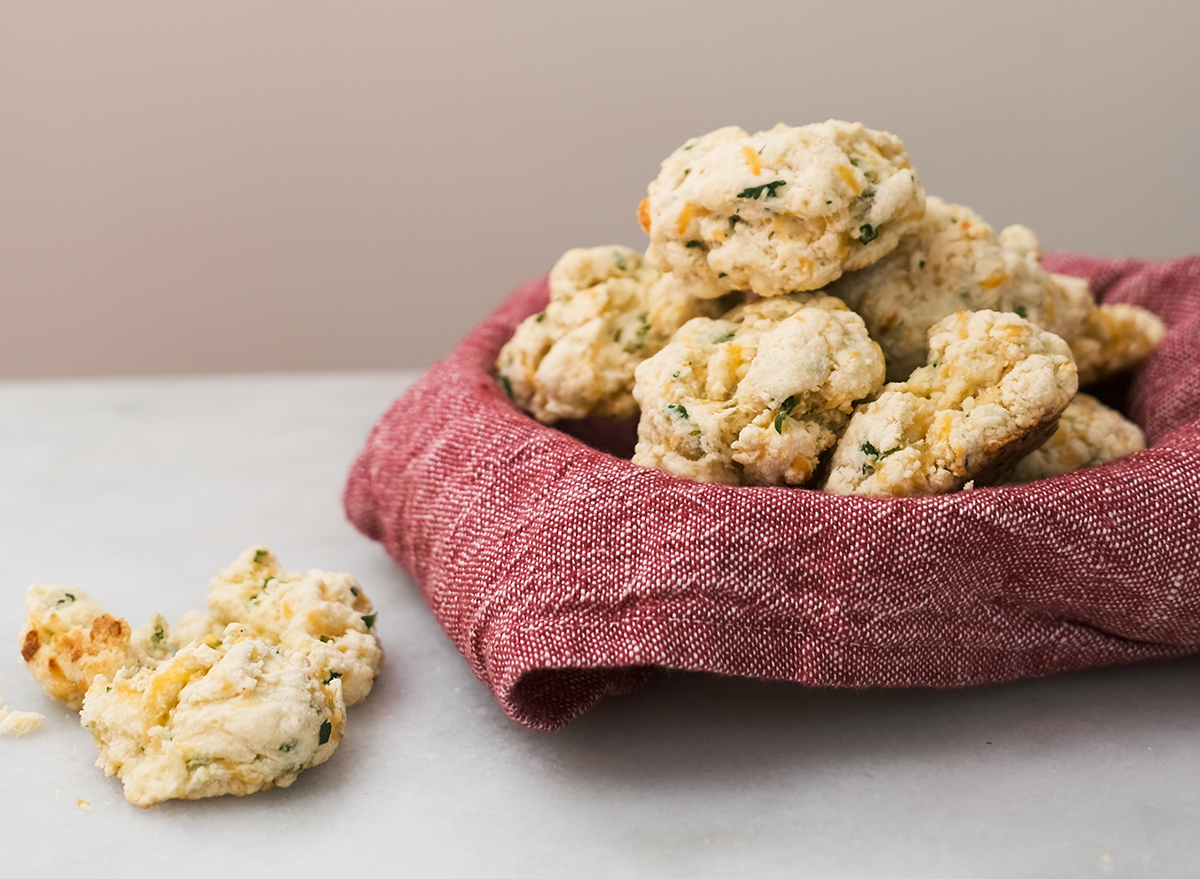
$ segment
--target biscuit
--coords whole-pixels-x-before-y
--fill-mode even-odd
[[[50,695],[82,708],[81,721],[92,731],[101,754],[97,765],[122,778],[128,800],[143,807],[164,799],[238,795],[291,784],[301,770],[327,760],[343,734],[346,706],[365,699],[382,664],[383,652],[374,630],[376,611],[351,575],[320,571],[286,573],[268,549],[258,546],[249,548],[210,582],[208,613],[188,613],[172,633],[161,615],[137,631],[109,614],[81,590],[50,586],[31,586],[27,600],[29,617],[22,635],[23,654],[33,675]]]
[[[931,330],[929,364],[915,370],[906,382],[886,385],[876,400],[858,407],[833,453],[824,490],[834,493],[885,496],[927,495],[954,491],[971,480],[981,485],[1000,478],[1018,460],[1048,438],[1077,389],[1076,369],[1068,346],[1059,338],[1012,313],[986,311],[958,312],[936,323]]]
[[[811,478],[822,452],[833,445],[856,401],[875,393],[883,383],[884,365],[878,346],[869,338],[861,319],[836,298],[804,293],[754,301],[738,307],[719,319],[696,318],[684,325],[666,347],[637,368],[634,395],[642,408],[633,463],[702,481],[732,484],[801,485]]]
[[[282,571],[274,554],[262,546],[245,549],[238,559],[209,582],[209,616],[189,623],[195,632],[221,632],[232,622],[247,625],[255,636],[285,652],[306,657],[318,679],[341,678],[346,706],[357,704],[367,696],[382,665],[383,651],[374,629],[375,614],[371,603],[352,575],[314,570],[303,573]]]
[[[870,267],[841,277],[823,292],[840,297],[863,317],[873,338],[880,344],[887,362],[887,381],[903,382],[912,371],[926,362],[929,330],[937,321],[959,310],[1010,311],[1069,341],[1081,333],[1095,305],[1086,281],[1047,273],[1039,263],[1042,252],[1035,235],[1024,226],[1009,226],[998,235],[972,209],[927,197],[925,217],[900,242],[894,251]]]
[[[891,251],[924,212],[924,193],[898,137],[853,123],[832,120],[800,127],[781,125],[750,136],[738,127],[726,127],[689,141],[663,161],[660,175],[648,186],[648,202],[638,215],[648,218],[649,245],[645,259],[658,269],[673,272],[693,295],[712,299],[734,290],[751,290],[764,298],[821,288],[845,272],[865,267]]]
[[[631,393],[635,366],[659,350],[679,327],[694,316],[717,316],[733,304],[730,300],[714,302],[690,296],[672,274],[664,274],[646,264],[641,254],[622,246],[569,250],[552,269],[549,279],[551,300],[546,310],[523,321],[496,360],[498,380],[515,403],[543,423],[597,416],[619,419],[633,417],[638,410]]]
[[[1147,309],[1127,304],[1101,304],[1090,314],[1082,332],[1077,336],[1068,340],[1079,369],[1080,385],[1085,386],[1132,368],[1142,361],[1164,335],[1165,329],[1161,320]]]
[[[1091,395],[1078,392],[1060,418],[1056,431],[1044,444],[1021,459],[1002,481],[1006,484],[1026,483],[1105,463],[1145,448],[1145,438],[1141,429],[1118,412],[1104,405]]]
[[[100,755],[96,765],[122,780],[127,800],[142,808],[167,799],[191,799],[228,794],[239,796],[274,787],[288,787],[303,769],[325,762],[344,734],[345,710],[340,679],[318,682],[303,655],[286,653],[254,635],[249,627],[233,623],[219,636],[211,635],[182,649],[159,667],[121,670],[111,679],[98,675],[84,702],[80,721],[93,733]]]

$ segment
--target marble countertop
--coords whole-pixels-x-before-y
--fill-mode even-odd
[[[608,699],[556,734],[533,733],[508,720],[435,623],[415,587],[381,550],[346,523],[339,503],[343,479],[372,422],[415,377],[414,372],[0,383],[0,633],[7,632],[11,649],[0,652],[0,698],[12,709],[42,711],[44,728],[20,739],[0,738],[4,875],[205,876],[228,869],[300,876],[364,869],[409,876],[784,876],[845,877],[1181,876],[1199,861],[1200,658],[1116,668],[965,691],[827,691],[694,674],[664,673],[632,696]],[[203,605],[208,579],[253,542],[271,546],[287,569],[321,568],[354,573],[374,601],[388,659],[372,696],[350,711],[345,739],[333,757],[284,790],[138,809],[124,801],[119,782],[94,768],[95,746],[73,712],[45,697],[23,668],[16,643],[27,585],[53,581],[81,588],[137,627],[158,611],[171,619]]]

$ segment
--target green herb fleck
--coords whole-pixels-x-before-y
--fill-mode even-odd
[[[826,205],[830,205],[832,204],[832,200],[826,200],[825,203]]]
[[[279,751],[284,752],[291,752],[297,745],[299,741],[293,740],[280,746]]]
[[[64,597],[60,599],[56,602],[56,606],[60,606],[66,604],[76,601],[76,597],[71,593],[64,593]]]
[[[689,150],[693,148],[695,144],[693,142],[692,144],[688,144],[683,147],[685,151]]]
[[[628,270],[627,265],[623,256],[619,251],[614,250],[613,252],[614,260],[619,271],[624,272]]]
[[[270,581],[277,578],[272,575],[264,579],[263,584],[263,588],[265,589]]]
[[[746,222],[739,215],[735,214],[729,218],[730,232],[736,227],[737,222]]]
[[[505,393],[510,399],[514,399],[513,391],[510,379],[505,375],[502,374],[498,376],[498,380]]]
[[[787,183],[783,180],[777,180],[772,182],[763,184],[759,186],[746,188],[737,194],[737,198],[748,198],[756,200],[766,192],[766,198],[778,196],[776,190]]]
[[[620,328],[618,328],[612,332],[612,338],[614,342],[619,342],[622,332]]]
[[[355,587],[350,587],[350,592],[352,596],[357,597],[359,596],[359,590]]]
[[[256,551],[253,560],[255,564],[262,564],[265,560],[268,555],[268,551],[264,549]]]
[[[720,278],[724,278],[728,277],[727,273],[722,272],[720,273],[719,273],[717,277]]]
[[[323,635],[319,635],[319,640],[323,643],[328,643],[332,641],[331,637]]]
[[[850,158],[850,164],[856,168],[860,167],[860,160],[856,158]]]
[[[1023,319],[1028,319],[1028,312],[1025,306],[1019,305],[1014,309],[1016,314]]]
[[[700,436],[702,433],[702,431],[698,429],[690,432],[689,436]]]
[[[325,684],[329,684],[333,679],[342,677],[342,673],[337,671],[330,670],[328,676],[324,681]]]
[[[730,341],[734,338],[735,332],[730,332],[726,334],[715,340],[714,344],[722,344]]]
[[[686,408],[680,404],[672,403],[665,407],[667,411],[671,413],[676,417],[685,420],[689,420],[689,414]]]
[[[156,644],[161,643],[165,636],[165,633],[160,623],[155,626],[154,634],[152,636],[152,641]]]
[[[795,394],[787,398],[783,403],[774,421],[774,428],[778,434],[782,434],[782,426],[784,421],[791,413],[799,401]]]
[[[535,321],[536,323],[540,323],[544,321],[546,316],[544,312],[537,314]]]
[[[870,441],[864,441],[860,446],[860,451],[870,458],[875,459],[864,462],[862,469],[862,474],[866,476],[878,470],[880,461],[885,458],[901,450],[902,446],[898,445],[881,453]]]
[[[677,371],[673,373],[672,378],[674,380],[678,380],[680,376],[680,371]]]
[[[640,324],[635,336],[635,343],[638,350],[644,346],[645,339],[651,328],[646,314],[640,317]]]
[[[920,269],[924,269],[926,264],[926,260],[920,260],[919,263],[919,267]]]
[[[373,613],[368,615],[364,615],[362,619],[367,628],[370,629],[374,624],[376,620],[377,613]]]
[[[329,721],[325,721],[321,726],[319,732],[319,746],[326,744],[330,739],[332,731],[332,726]]]
[[[877,239],[878,233],[877,229],[869,224],[863,224],[860,228],[859,242],[865,245]]]

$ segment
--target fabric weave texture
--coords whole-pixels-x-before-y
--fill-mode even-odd
[[[559,729],[604,695],[635,690],[659,667],[841,687],[968,686],[1200,651],[1200,256],[1160,263],[1051,253],[1043,263],[1048,269],[1089,279],[1098,300],[1143,305],[1162,317],[1168,333],[1137,374],[1113,390],[1123,411],[1146,431],[1148,449],[1107,465],[1023,486],[981,489],[928,498],[879,499],[828,495],[814,490],[701,484],[635,465],[595,446],[631,451],[630,436],[583,424],[565,431],[540,425],[515,407],[494,381],[494,360],[518,323],[549,301],[545,278],[524,286],[398,399],[374,427],[349,476],[343,501],[350,521],[376,541],[414,578],[439,623],[509,716],[530,728]]]

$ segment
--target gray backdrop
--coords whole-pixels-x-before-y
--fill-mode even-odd
[[[519,282],[544,272],[569,246],[646,243],[633,212],[663,158],[686,138],[729,123],[752,130],[840,117],[902,136],[928,191],[973,207],[996,227],[1024,221],[1048,247],[1115,256],[1173,257],[1200,251],[1195,205],[1200,199],[1200,7],[1189,1],[959,3],[637,2],[314,2],[251,0],[212,2],[0,2],[0,377],[426,366],[444,355]]]

